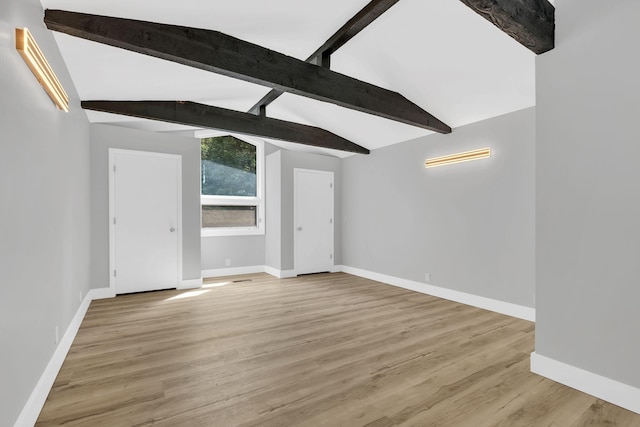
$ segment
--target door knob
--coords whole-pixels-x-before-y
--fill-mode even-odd
[[[304,229],[302,227],[298,227],[297,229],[298,231],[302,231]]]
[[[175,228],[173,227],[171,227],[170,230],[170,232],[175,232]]]

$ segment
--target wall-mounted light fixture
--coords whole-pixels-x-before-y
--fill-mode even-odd
[[[486,158],[491,156],[491,148],[484,148],[482,149],[458,153],[450,155],[439,157],[427,159],[425,162],[425,167],[428,168],[444,165]]]
[[[62,86],[30,33],[27,28],[16,28],[15,32],[16,40],[16,48],[39,82],[57,107],[65,112],[69,112],[69,102],[68,97]]]

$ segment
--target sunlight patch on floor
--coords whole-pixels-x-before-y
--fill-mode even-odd
[[[201,287],[206,288],[210,288],[219,287],[231,284],[233,282],[220,282],[218,283],[211,283],[205,284]]]
[[[210,291],[210,289],[206,289],[202,290],[198,290],[185,292],[181,294],[167,299],[166,301],[182,299],[193,297],[196,297],[206,293]]]

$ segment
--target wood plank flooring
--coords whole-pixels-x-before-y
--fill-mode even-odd
[[[202,290],[152,292],[92,302],[36,425],[95,426],[370,426],[640,426],[640,416],[529,372],[529,355],[533,351],[534,327],[533,323],[336,272],[282,280],[263,274],[208,280]]]

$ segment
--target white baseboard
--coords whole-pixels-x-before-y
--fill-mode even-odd
[[[295,270],[279,270],[275,268],[268,266],[264,266],[264,272],[265,272],[275,277],[280,278],[290,278],[298,276],[296,275]]]
[[[294,270],[281,270],[265,265],[261,265],[259,266],[254,266],[231,268],[226,268],[206,270],[202,270],[201,274],[203,278],[213,277],[232,276],[237,275],[259,273],[264,272],[278,278],[290,278],[298,276]],[[330,272],[339,272],[343,271],[343,266],[337,265],[332,268]]]
[[[347,266],[342,266],[342,271],[346,273],[377,281],[445,299],[488,310],[518,318],[530,321],[535,322],[535,309],[528,307],[475,295],[440,287],[387,275],[382,274]]]
[[[53,384],[72,344],[92,300],[102,299],[114,297],[116,296],[110,288],[100,288],[98,289],[90,289],[82,302],[59,343],[31,395],[22,410],[14,426],[15,427],[31,427],[35,424]]]
[[[262,264],[257,266],[252,266],[229,268],[222,268],[218,269],[202,270],[201,275],[204,278],[230,276],[246,274],[260,273],[265,272],[265,268]]]
[[[533,352],[531,355],[531,371],[552,380],[624,408],[634,412],[640,414],[640,389],[561,362]]]
[[[296,270],[279,270],[275,268],[264,265],[264,271],[269,274],[275,277],[280,278],[288,278],[297,277]],[[343,272],[343,265],[336,265],[331,268],[330,273]]]
[[[192,279],[182,280],[180,284],[177,288],[178,290],[193,289],[201,288],[203,284],[203,279],[201,278],[197,278],[199,279]]]
[[[14,427],[31,427],[35,424],[45,402],[74,339],[94,295],[100,296],[106,294],[106,290],[110,291],[109,287],[101,289],[91,289],[84,298],[53,354],[49,362],[14,425]]]
[[[88,293],[88,297],[92,300],[97,300],[101,299],[114,298],[116,295],[114,291],[111,288],[108,287],[104,288],[90,289]]]

